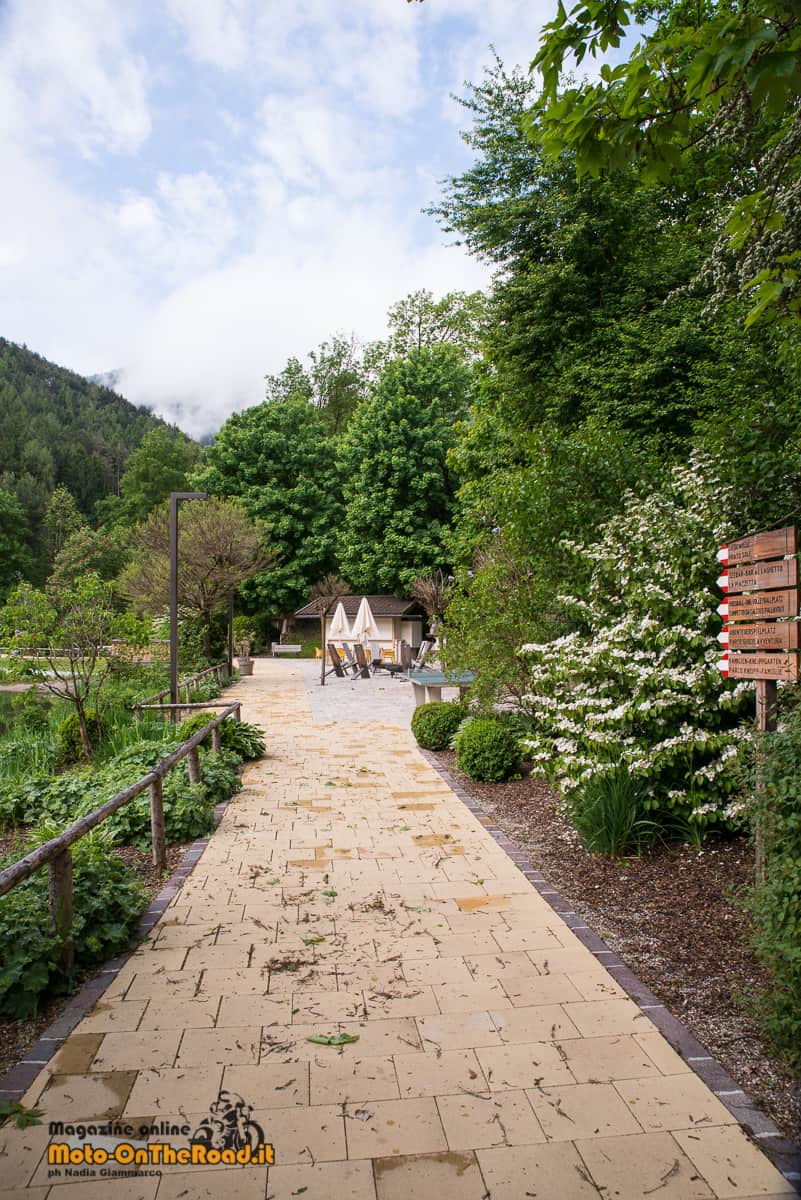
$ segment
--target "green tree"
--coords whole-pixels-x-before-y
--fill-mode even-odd
[[[119,535],[102,529],[94,530],[84,526],[69,536],[55,560],[50,580],[66,586],[88,573],[95,573],[102,579],[108,581],[115,579],[122,569],[129,556],[129,551],[123,544]]]
[[[0,597],[21,576],[25,575],[31,567],[31,558],[25,539],[27,524],[24,512],[15,495],[8,491],[0,488]]]
[[[389,309],[387,318],[388,338],[369,345],[365,354],[366,368],[375,375],[393,358],[405,358],[414,352],[433,348],[440,345],[454,346],[467,361],[477,356],[482,328],[487,316],[487,300],[483,293],[449,292],[437,301],[429,290],[421,289],[408,295]]]
[[[10,595],[0,613],[0,629],[16,649],[41,648],[49,670],[39,673],[43,686],[54,695],[73,704],[78,718],[83,755],[88,763],[92,756],[92,747],[86,715],[90,707],[97,708],[101,692],[111,670],[111,659],[106,649],[115,637],[124,637],[131,642],[141,639],[144,631],[125,614],[121,614],[114,605],[112,587],[94,574],[90,573],[69,581],[50,579],[46,590],[39,590],[26,583],[19,584]]]
[[[269,569],[255,574],[239,591],[246,609],[279,618],[291,614],[307,597],[312,585],[334,566],[335,532],[341,512],[340,489],[330,442],[322,417],[310,400],[293,393],[283,400],[270,400],[229,417],[208,452],[204,468],[195,476],[194,483],[212,495],[236,497],[246,515],[261,522],[268,532],[271,557]]]
[[[180,606],[201,618],[203,631],[203,652],[207,658],[211,655],[212,622],[214,615],[226,609],[234,590],[263,565],[267,556],[263,550],[264,530],[248,518],[236,504],[220,499],[211,498],[205,501],[184,505],[179,511],[178,556],[178,600]],[[168,511],[163,507],[152,514],[134,535],[134,558],[121,575],[119,585],[137,611],[155,615],[164,612],[169,603],[170,543]]]
[[[77,531],[85,523],[79,512],[74,498],[68,488],[61,484],[53,492],[45,510],[43,522],[51,564],[53,562],[71,535]]]
[[[801,124],[797,113],[801,89],[801,16],[791,0],[756,0],[748,4],[722,0],[669,0],[643,5],[631,0],[609,0],[598,3],[579,3],[568,13],[560,1],[556,18],[545,28],[533,65],[542,73],[543,91],[533,116],[537,139],[553,157],[572,150],[580,174],[594,174],[637,162],[649,177],[667,181],[681,167],[688,150],[701,149],[706,157],[729,152],[730,173],[720,193],[726,225],[713,259],[718,280],[752,288],[754,302],[751,320],[780,303],[796,318],[801,311],[801,219],[797,195],[801,171]],[[601,66],[600,81],[565,86],[566,65],[619,47],[632,17],[654,18],[623,64]],[[726,251],[735,256],[737,269],[726,271]]]
[[[146,433],[140,444],[129,456],[120,482],[119,497],[111,497],[100,502],[97,508],[98,516],[114,524],[131,527],[139,524],[173,492],[187,489],[188,476],[196,467],[201,455],[201,447],[178,431],[159,426]]]
[[[418,577],[446,564],[445,540],[454,514],[454,482],[445,460],[454,439],[454,423],[465,415],[470,374],[454,347],[442,346],[412,353],[407,359],[389,362],[372,396],[362,402],[352,419],[340,450],[345,506],[345,514],[340,537],[340,562],[342,573],[359,591],[407,591]]]
[[[366,380],[364,368],[359,356],[354,338],[335,335],[330,341],[323,342],[318,350],[310,352],[310,378],[313,401],[320,412],[330,434],[335,437],[342,433],[366,389]]]

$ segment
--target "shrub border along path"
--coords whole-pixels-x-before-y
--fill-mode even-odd
[[[647,1015],[673,1048],[705,1083],[745,1130],[767,1154],[793,1187],[801,1194],[801,1146],[786,1138],[713,1056],[621,960],[599,935],[572,909],[570,904],[529,861],[524,852],[483,810],[481,806],[450,774],[438,761],[436,754],[419,747],[419,751],[516,865],[546,902],[570,928],[573,933],[598,959],[623,990]]]

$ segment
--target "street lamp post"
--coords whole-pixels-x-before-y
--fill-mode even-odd
[[[173,706],[178,704],[178,525],[178,503],[182,500],[202,500],[207,498],[207,494],[198,492],[172,492],[170,496],[169,523],[170,563],[170,592],[169,596],[170,616],[170,702]],[[177,717],[177,709],[173,707],[171,711],[171,718],[174,722]]]

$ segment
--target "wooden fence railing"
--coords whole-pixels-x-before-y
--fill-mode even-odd
[[[149,788],[153,862],[157,869],[163,870],[166,865],[166,841],[163,804],[163,777],[186,757],[190,782],[195,783],[202,781],[198,746],[211,733],[213,750],[219,752],[221,745],[220,725],[228,718],[241,720],[240,701],[226,703],[224,710],[193,736],[160,761],[153,769],[128,788],[118,793],[98,808],[0,873],[0,897],[46,865],[49,869],[49,910],[55,928],[62,938],[62,965],[68,969],[72,966],[74,951],[72,939],[72,856],[70,847],[119,809]]]
[[[170,694],[169,687],[151,695],[131,706],[137,720],[141,719],[141,709],[156,708],[168,710],[172,707],[182,708],[187,707],[192,707],[189,702],[192,686],[202,679],[213,674],[219,683],[226,677],[228,668],[227,663],[220,663],[209,667],[193,675],[179,681],[178,686],[179,693],[183,688],[186,704],[174,706],[160,704],[164,697]]]

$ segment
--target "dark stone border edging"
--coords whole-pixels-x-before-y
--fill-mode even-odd
[[[571,907],[568,901],[549,884],[541,872],[533,867],[524,853],[438,761],[433,753],[418,747],[421,754],[477,819],[570,930],[595,956],[626,993],[650,1019],[677,1053],[681,1056],[735,1118],[744,1130],[763,1150],[792,1187],[801,1193],[801,1147],[785,1137],[761,1110],[751,1096],[738,1086],[733,1078],[639,979]]]
[[[161,890],[151,901],[141,916],[134,943],[129,951],[105,963],[97,974],[84,985],[69,1001],[62,1012],[28,1051],[24,1058],[0,1078],[0,1101],[19,1102],[40,1073],[68,1037],[100,998],[142,941],[148,935],[179,891],[184,881],[191,873],[213,835],[214,831],[208,837],[193,842]],[[220,821],[229,801],[214,807],[215,830]]]

